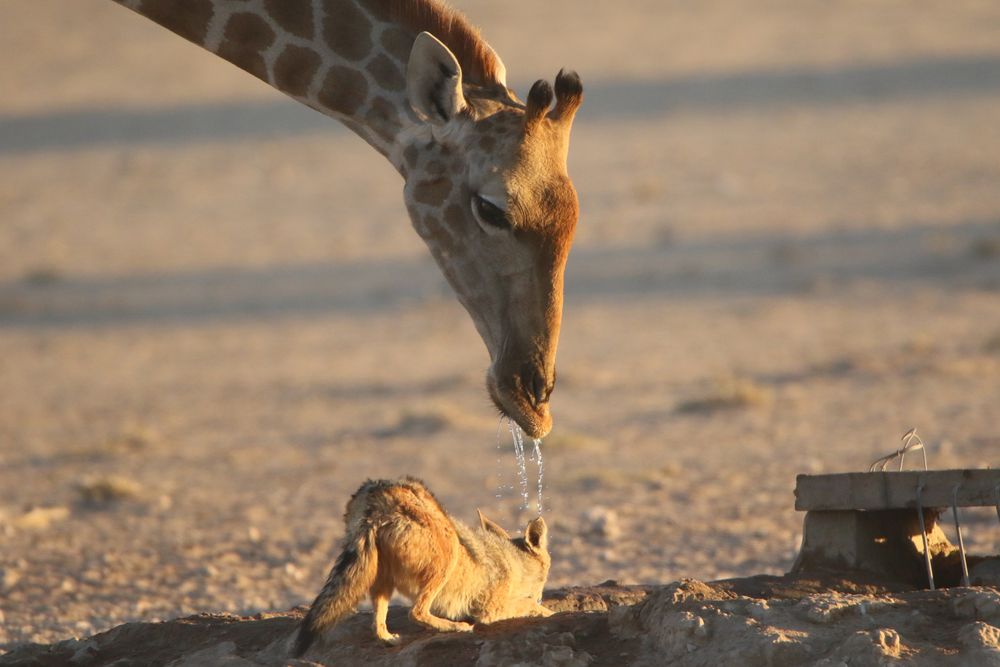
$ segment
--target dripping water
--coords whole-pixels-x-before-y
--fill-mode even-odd
[[[526,461],[530,460],[535,465],[537,473],[537,511],[540,516],[543,512],[544,466],[540,439],[532,439],[533,448],[526,452],[524,431],[515,423],[508,418],[508,426],[513,440],[515,460],[517,465],[520,490],[522,501],[521,510],[530,510],[530,497]],[[504,487],[500,486],[498,490],[497,499],[501,499],[501,488],[507,488],[513,490],[513,486]],[[499,426],[498,428],[498,450],[499,446]],[[498,451],[498,464],[500,459]]]
[[[516,461],[517,462],[521,494],[523,503],[522,509],[529,509],[528,483],[522,429],[512,420],[508,420],[509,429],[512,436]]]
[[[533,438],[534,452],[534,458],[537,468],[537,506],[538,514],[541,515],[543,511],[543,485],[544,467],[541,449],[541,439]]]

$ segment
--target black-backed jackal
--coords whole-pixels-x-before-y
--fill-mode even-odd
[[[553,613],[539,603],[550,565],[546,524],[540,516],[529,523],[523,537],[511,538],[502,528],[479,513],[481,526],[476,531],[453,519],[421,481],[410,477],[397,481],[381,480],[365,482],[348,502],[345,514],[346,533],[344,548],[300,627],[294,653],[302,656],[319,634],[351,612],[367,593],[371,596],[374,612],[374,632],[380,640],[396,644],[400,638],[387,630],[386,619],[390,597],[396,589],[414,603],[409,616],[421,625],[441,631],[471,631],[473,627],[468,621],[488,623],[521,616],[547,616]]]

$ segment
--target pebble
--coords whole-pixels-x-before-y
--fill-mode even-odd
[[[0,569],[0,590],[6,591],[12,588],[20,581],[21,577],[20,573],[13,569],[9,568]]]
[[[622,533],[619,520],[618,515],[615,511],[603,506],[597,506],[590,508],[583,516],[584,532],[610,542],[619,539]]]
[[[1000,630],[996,627],[980,621],[975,621],[962,628],[959,633],[959,640],[963,646],[969,649],[983,649],[997,651],[1000,647]]]
[[[69,515],[69,508],[61,506],[53,507],[39,507],[29,510],[20,516],[14,519],[13,525],[18,528],[32,530],[42,530],[47,528],[54,522],[65,520]]]

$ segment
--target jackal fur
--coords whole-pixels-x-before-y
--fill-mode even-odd
[[[523,537],[511,538],[506,531],[479,512],[480,527],[474,530],[451,517],[421,481],[407,476],[399,481],[379,480],[365,482],[348,502],[345,514],[346,534],[344,546],[323,587],[300,626],[293,654],[301,657],[319,635],[353,611],[367,593],[371,597],[374,613],[374,632],[379,640],[394,644],[399,642],[399,636],[387,630],[386,619],[390,597],[396,589],[413,602],[410,617],[420,625],[440,631],[471,631],[474,623],[488,623],[521,616],[547,616],[553,613],[539,603],[551,562],[547,546],[547,527],[541,516],[528,523]]]

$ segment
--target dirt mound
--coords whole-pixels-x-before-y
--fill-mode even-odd
[[[173,667],[277,665],[409,665],[474,664],[480,667],[526,664],[566,667],[593,665],[880,665],[898,661],[924,665],[1000,665],[1000,591],[993,588],[948,589],[930,592],[853,579],[815,576],[749,577],[709,583],[686,579],[663,586],[618,586],[615,582],[548,592],[545,605],[561,613],[546,619],[518,619],[477,628],[472,634],[438,634],[424,631],[407,620],[407,608],[393,607],[388,621],[405,639],[400,647],[383,647],[372,638],[370,613],[359,613],[340,625],[302,660],[288,659],[288,645],[305,609],[250,617],[204,614],[161,623],[130,623],[83,640],[69,640],[50,645],[26,644],[0,658],[0,665],[50,666],[61,665],[169,665]]]

